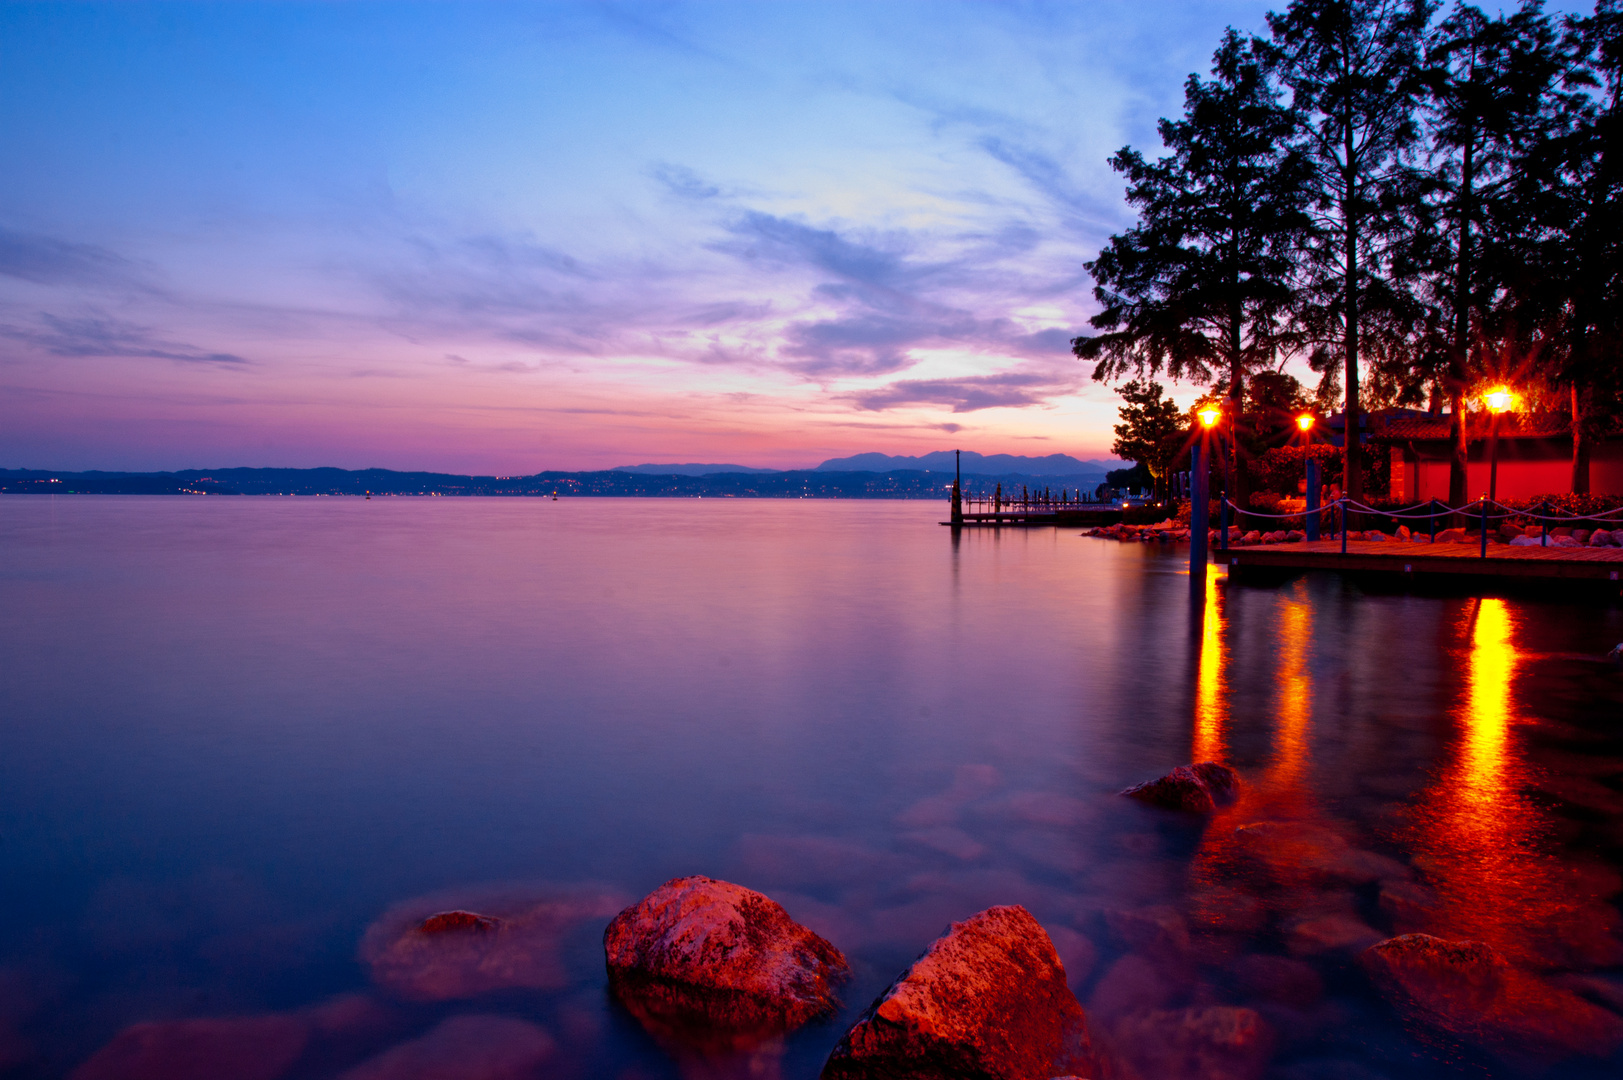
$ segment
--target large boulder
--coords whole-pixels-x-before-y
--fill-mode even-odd
[[[565,946],[576,929],[591,921],[608,917],[623,907],[625,897],[591,888],[536,890],[484,889],[410,900],[389,910],[367,930],[359,952],[377,984],[400,997],[420,1001],[452,1000],[512,989],[557,990],[571,981],[564,962]]]
[[[1120,794],[1158,807],[1196,813],[1209,813],[1217,806],[1232,803],[1238,795],[1239,777],[1233,769],[1216,762],[1203,762],[1185,766],[1179,766],[1163,777],[1127,788]]]
[[[1570,991],[1510,965],[1495,949],[1481,942],[1448,940],[1419,933],[1390,938],[1365,950],[1361,962],[1372,979],[1408,1019],[1460,1041],[1517,1059],[1579,1056],[1608,1057],[1623,1046],[1623,1019]]]
[[[1048,935],[1023,906],[998,906],[953,925],[881,995],[836,1046],[822,1070],[822,1080],[1040,1080],[1063,1075],[1090,1076],[1098,1075],[1083,1010],[1068,986],[1065,970]]]
[[[610,989],[628,1010],[657,1034],[670,1035],[689,1030],[770,1034],[789,1030],[840,1007],[835,989],[850,973],[845,957],[832,944],[794,921],[780,905],[764,895],[738,885],[697,875],[671,880],[616,916],[603,934]]]

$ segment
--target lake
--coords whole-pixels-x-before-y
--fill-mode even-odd
[[[1400,1018],[1355,963],[1368,941],[1409,929],[1483,941],[1563,993],[1623,1010],[1618,894],[1623,882],[1623,677],[1604,661],[1623,629],[1615,602],[1366,593],[1330,574],[1259,588],[1212,577],[1192,604],[1185,552],[1085,538],[1068,529],[941,529],[946,503],[825,501],[65,497],[0,498],[0,1076],[64,1078],[134,1023],[178,1021],[166,1038],[230,1059],[232,1039],[256,1048],[243,1077],[422,1076],[398,1050],[453,1015],[501,1016],[538,1048],[535,1076],[640,1079],[727,1073],[667,1052],[606,997],[600,938],[607,915],[672,877],[702,873],[762,890],[845,952],[854,971],[842,1015],[800,1031],[754,1073],[809,1080],[852,1019],[949,923],[994,904],[1025,904],[1051,934],[1092,1023],[1142,1074],[1297,1077],[1541,1076],[1549,1051],[1458,1043]],[[552,974],[532,986],[429,1000],[377,982],[360,945],[378,919],[515,897],[576,898],[580,916],[558,921]],[[1241,803],[1202,822],[1137,805],[1115,792],[1200,758],[1230,760],[1245,780]],[[1252,1009],[1267,1046],[1247,1058],[1167,1058],[1165,1027],[1204,1008]],[[1617,1076],[1623,1057],[1600,1046],[1563,1064],[1564,1076]],[[106,1054],[81,1077],[119,1076]]]

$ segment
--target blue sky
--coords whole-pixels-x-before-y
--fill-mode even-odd
[[[1126,143],[1154,152],[1156,118],[1180,109],[1183,78],[1205,67],[1225,25],[1261,30],[1268,5],[1245,3],[759,3],[676,4],[6,4],[0,7],[0,466],[76,468],[345,465],[509,473],[658,461],[725,461],[789,468],[860,450],[1105,454],[1116,398],[1068,355],[1067,342],[1094,309],[1082,263],[1129,220],[1107,155]]]

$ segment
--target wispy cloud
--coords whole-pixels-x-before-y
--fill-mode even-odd
[[[843,395],[862,409],[876,411],[905,406],[930,405],[949,407],[954,413],[966,413],[991,408],[1039,405],[1056,396],[1074,389],[1076,382],[1048,373],[1026,372],[1007,372],[992,375],[924,380],[900,380],[878,388]]]
[[[44,285],[79,285],[132,284],[137,276],[137,268],[134,263],[103,247],[66,241],[48,236],[0,228],[0,275]]]
[[[242,368],[252,362],[236,354],[212,351],[162,337],[148,327],[105,316],[62,317],[43,312],[34,326],[0,324],[0,336],[31,345],[49,355],[60,357],[154,359],[227,368]]]

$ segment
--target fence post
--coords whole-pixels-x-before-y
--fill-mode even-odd
[[[1209,467],[1204,460],[1203,447],[1198,443],[1191,447],[1191,510],[1190,561],[1189,569],[1192,589],[1204,598],[1205,582],[1209,552],[1208,546],[1209,518]]]
[[[1488,518],[1487,513],[1488,502],[1486,494],[1480,499],[1480,514],[1479,518],[1480,538],[1480,554],[1482,558],[1486,557],[1488,544],[1487,523]]]
[[[1345,555],[1347,551],[1348,534],[1346,512],[1346,496],[1337,502],[1338,522],[1341,534],[1341,554]]]
[[[1320,526],[1319,513],[1320,509],[1319,468],[1317,461],[1309,460],[1306,464],[1306,512],[1304,522],[1307,541],[1316,541],[1320,539]]]
[[[1219,529],[1219,551],[1226,553],[1228,549],[1228,542],[1230,505],[1226,497],[1226,490],[1220,494]]]
[[[1428,516],[1429,534],[1430,540],[1435,543],[1437,528],[1437,518],[1438,514],[1437,507],[1438,500],[1434,497],[1428,503],[1429,518]]]
[[[1541,547],[1547,547],[1548,543],[1549,525],[1543,514],[1548,511],[1548,501],[1544,500],[1539,504],[1540,512],[1539,517],[1541,532]]]

